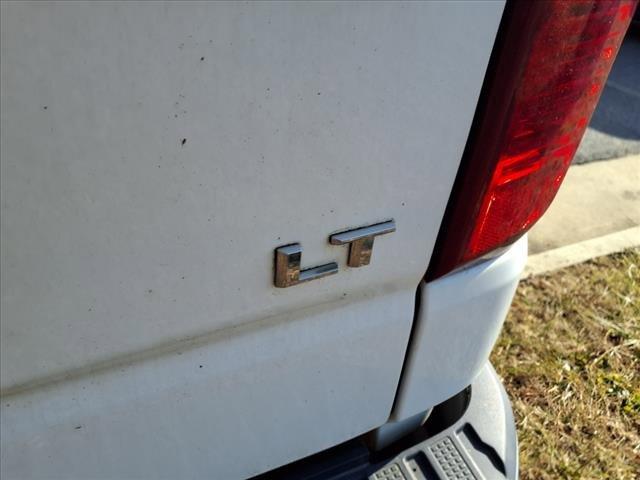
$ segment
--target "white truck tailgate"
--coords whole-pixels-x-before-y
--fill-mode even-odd
[[[240,478],[256,474],[358,435],[385,422],[392,407],[412,323],[415,290],[425,272],[469,130],[504,3],[471,1],[410,3],[2,3],[1,221],[2,299],[1,309],[2,478],[54,477]],[[274,248],[292,242],[302,243],[302,267],[337,261],[338,274],[281,290],[273,286]],[[347,268],[347,248],[328,244],[330,233],[393,218],[398,230],[376,239],[370,266]]]

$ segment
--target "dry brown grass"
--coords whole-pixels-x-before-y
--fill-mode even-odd
[[[522,479],[640,479],[640,249],[633,249],[522,282],[492,359],[497,371],[503,378],[513,404],[519,435]]]

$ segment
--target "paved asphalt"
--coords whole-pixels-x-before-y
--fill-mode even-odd
[[[621,48],[610,74],[608,81],[592,119],[574,159],[574,163],[585,163],[598,160],[617,158],[640,153],[640,28],[628,34]]]

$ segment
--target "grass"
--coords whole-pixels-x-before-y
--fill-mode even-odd
[[[633,249],[622,253],[600,258],[553,273],[524,280],[519,286],[513,306],[492,357],[496,369],[503,378],[514,408],[520,445],[521,479],[640,479],[640,249]]]

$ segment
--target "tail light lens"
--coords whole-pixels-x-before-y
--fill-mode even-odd
[[[555,0],[541,1],[515,0],[507,3],[469,139],[427,275],[429,281],[513,242],[527,231],[547,209],[559,188],[593,112],[636,6],[638,0]]]

